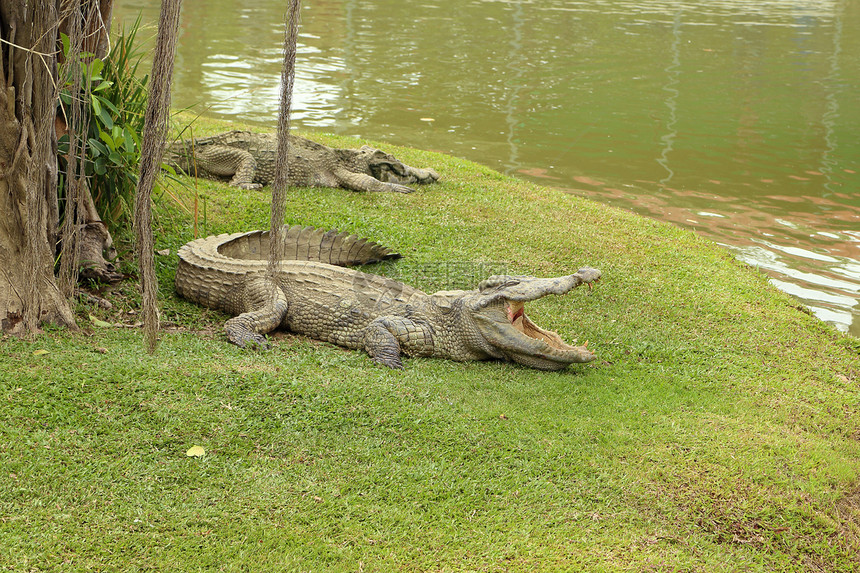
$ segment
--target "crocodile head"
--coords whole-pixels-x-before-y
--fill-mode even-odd
[[[369,168],[369,174],[379,181],[403,185],[432,183],[439,179],[439,175],[432,169],[415,168],[404,164],[391,155],[372,147],[365,145],[356,151],[358,157]]]
[[[538,278],[527,276],[494,276],[480,283],[478,290],[464,297],[463,301],[482,340],[481,346],[489,355],[543,370],[560,370],[572,363],[581,363],[593,361],[596,356],[586,347],[587,342],[580,346],[569,345],[555,332],[541,328],[529,319],[525,311],[525,303],[553,294],[562,295],[582,284],[589,284],[599,279],[601,271],[586,267],[571,275],[554,278]]]

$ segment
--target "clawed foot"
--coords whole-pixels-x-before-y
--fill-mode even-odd
[[[237,333],[228,331],[227,336],[229,341],[243,349],[258,350],[268,350],[270,346],[266,337],[260,334],[251,332],[243,332]]]
[[[263,187],[261,184],[253,183],[232,183],[231,181],[231,185],[238,188],[246,190],[257,190]]]
[[[375,356],[377,357],[372,357],[373,362],[394,370],[403,370],[404,366],[401,358],[398,356],[391,358],[386,358]]]
[[[411,193],[415,191],[414,189],[400,184],[392,183],[386,183],[387,190],[394,192],[402,193],[406,194],[407,193]]]
[[[578,270],[576,274],[580,277],[583,283],[587,284],[588,288],[591,289],[594,283],[599,282],[602,273],[598,270],[590,267],[583,267]]]

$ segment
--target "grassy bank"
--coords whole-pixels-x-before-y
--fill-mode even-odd
[[[157,199],[157,248],[172,254],[157,257],[165,329],[156,356],[146,355],[135,324],[138,296],[126,285],[109,296],[116,306],[108,311],[81,304],[82,333],[50,332],[33,342],[4,338],[0,353],[0,568],[17,571],[63,570],[569,571],[848,571],[860,569],[860,390],[860,344],[821,323],[723,250],[690,232],[505,176],[471,163],[433,153],[382,146],[410,165],[435,167],[444,180],[410,195],[359,194],[337,189],[299,189],[289,192],[287,222],[349,230],[400,250],[405,258],[378,270],[429,290],[463,287],[499,270],[555,277],[589,264],[604,272],[598,286],[530,304],[532,318],[569,339],[589,340],[598,361],[550,374],[499,362],[464,363],[412,358],[402,373],[374,366],[365,354],[281,333],[268,353],[244,352],[228,344],[220,329],[225,317],[178,300],[172,288],[176,248],[194,237],[194,212],[199,235],[267,227],[270,195],[199,181],[196,191],[174,187]],[[318,136],[325,143],[354,147],[358,141]],[[200,134],[225,127],[209,121],[196,129]],[[203,458],[185,456],[194,444],[206,449]]]

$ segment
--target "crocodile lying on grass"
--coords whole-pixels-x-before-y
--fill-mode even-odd
[[[175,287],[180,295],[193,302],[235,316],[224,324],[228,339],[239,346],[266,346],[265,334],[280,326],[293,332],[349,348],[364,348],[374,361],[391,368],[403,368],[401,355],[465,360],[504,359],[542,370],[559,370],[572,363],[589,362],[596,357],[587,347],[566,344],[557,333],[537,327],[525,314],[524,303],[552,294],[563,295],[579,285],[592,283],[600,277],[600,271],[586,267],[571,275],[555,278],[498,275],[481,282],[476,290],[427,293],[391,279],[341,267],[396,258],[400,256],[377,244],[342,233],[298,226],[284,229],[284,256],[276,281],[265,278],[270,233],[261,231],[213,236],[193,241],[180,248]]]
[[[364,146],[359,149],[343,149],[331,148],[304,138],[290,135],[289,140],[288,181],[290,186],[325,187],[341,187],[355,191],[385,191],[407,193],[414,191],[409,185],[435,182],[439,177],[435,171],[407,166],[392,156],[369,146]],[[211,178],[231,178],[228,184],[245,189],[254,189],[271,184],[274,178],[277,153],[277,137],[273,134],[259,134],[246,131],[232,131],[214,136],[179,141],[168,146],[164,156],[165,163],[184,172]]]

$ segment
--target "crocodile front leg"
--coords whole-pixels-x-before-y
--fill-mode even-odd
[[[357,173],[340,168],[334,171],[334,176],[341,187],[354,191],[363,192],[388,192],[411,193],[415,190],[402,184],[382,182],[367,174]]]
[[[404,353],[411,356],[432,356],[434,348],[433,333],[428,325],[398,316],[382,316],[374,320],[366,327],[364,341],[366,350],[374,361],[392,369],[403,369],[401,354]]]
[[[245,150],[223,145],[205,145],[195,150],[194,155],[198,169],[204,170],[217,176],[226,177],[233,177],[228,184],[243,189],[259,189],[261,185],[253,182],[257,169],[257,163],[252,154]]]
[[[249,280],[239,295],[245,298],[246,307],[251,309],[225,322],[225,330],[229,341],[243,348],[250,346],[254,347],[267,348],[268,344],[264,335],[278,327],[285,317],[288,307],[288,302],[282,290],[275,284],[263,278],[258,278]]]

